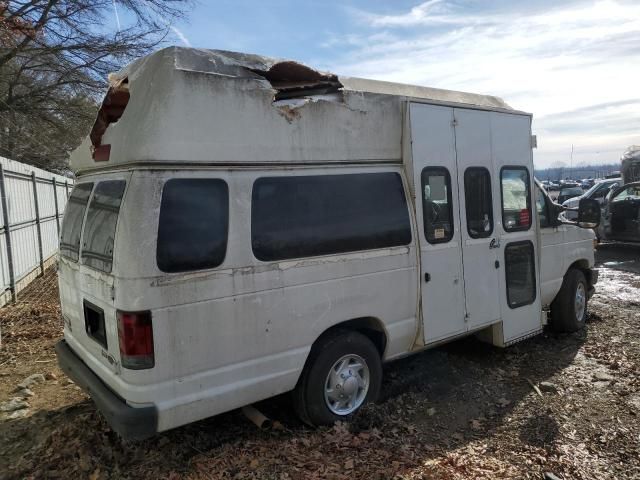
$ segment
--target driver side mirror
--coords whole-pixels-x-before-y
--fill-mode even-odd
[[[581,228],[585,228],[590,229],[598,227],[601,217],[601,207],[599,202],[594,199],[584,198],[580,200],[578,208],[578,214],[577,225]]]
[[[601,219],[601,207],[599,201],[595,199],[582,198],[579,202],[578,208],[568,208],[558,204],[554,204],[555,211],[557,212],[557,224],[564,224],[577,226],[586,229],[593,229],[598,227]],[[577,211],[577,221],[568,220],[564,214],[565,211]]]

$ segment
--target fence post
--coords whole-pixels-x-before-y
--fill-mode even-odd
[[[38,243],[40,264],[41,275],[45,274],[44,273],[44,265],[43,250],[42,239],[41,224],[40,219],[38,198],[37,187],[37,183],[35,171],[32,171],[31,177],[32,179],[33,191],[35,207],[36,223],[36,227],[38,239]]]
[[[3,217],[4,230],[6,241],[7,259],[8,265],[11,296],[12,302],[15,302],[17,297],[14,267],[10,225],[8,207],[6,185],[3,165],[0,163],[0,193]]]
[[[56,178],[54,177],[52,178],[53,192],[54,197],[55,213],[57,230],[58,238],[60,235],[60,228],[59,209],[57,193],[57,185]]]

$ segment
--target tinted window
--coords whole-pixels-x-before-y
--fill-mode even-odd
[[[167,181],[163,189],[159,219],[158,240],[156,256],[158,267],[164,272],[175,272],[190,271],[218,267],[223,261],[226,254],[229,217],[228,185],[221,179],[173,179]]]
[[[510,308],[514,308],[533,303],[536,296],[534,254],[534,249],[533,244],[529,241],[523,242],[516,242],[508,244],[505,248],[505,255],[507,294],[508,304]]]
[[[502,213],[503,227],[505,231],[509,232],[529,229],[531,224],[531,216],[530,183],[528,170],[524,167],[503,167],[501,171]]]
[[[538,188],[537,191],[536,205],[539,223],[539,226],[542,228],[550,226],[548,208],[545,195],[542,190]]]
[[[125,181],[104,181],[97,184],[90,202],[84,229],[82,256],[83,263],[89,266],[107,273],[111,271],[112,267],[114,240],[117,221],[121,202],[125,187]]]
[[[406,245],[411,241],[410,221],[402,183],[399,173],[379,173],[312,176],[267,177],[256,180],[253,188],[251,222],[253,252],[257,259],[266,261],[322,255]]]
[[[442,167],[429,167],[422,170],[422,197],[424,224],[424,233],[428,242],[432,244],[448,242],[453,237],[453,226],[451,182],[449,173],[447,169]]]
[[[485,168],[481,167],[471,167],[466,170],[464,175],[465,197],[465,204],[468,234],[473,238],[482,238],[490,236],[493,231],[493,214],[491,184],[491,179],[489,171]]]
[[[74,261],[78,260],[80,245],[80,240],[82,228],[82,224],[88,200],[94,183],[82,183],[75,186],[69,198],[63,219],[61,231],[60,248],[60,254]]]

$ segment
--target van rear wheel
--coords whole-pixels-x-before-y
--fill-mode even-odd
[[[332,333],[321,339],[313,346],[303,373],[293,393],[294,405],[299,417],[310,426],[330,425],[340,420],[346,420],[365,404],[376,400],[379,393],[382,376],[382,367],[379,352],[369,338],[358,332],[341,330]]]
[[[560,332],[574,332],[581,329],[585,326],[587,314],[587,299],[588,285],[584,273],[577,269],[570,269],[565,276],[563,282],[561,289],[551,305],[551,325],[554,330]]]

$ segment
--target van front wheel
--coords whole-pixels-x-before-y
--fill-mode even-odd
[[[588,285],[585,276],[582,271],[575,269],[570,269],[565,276],[561,289],[551,305],[551,325],[554,330],[560,332],[573,332],[579,330],[585,326],[587,314],[587,299]]]
[[[382,368],[380,356],[375,346],[366,336],[354,331],[337,331],[321,339],[313,346],[307,363],[293,395],[295,409],[302,420],[311,426],[330,425],[339,420],[344,420],[356,412],[366,403],[375,401],[381,388]]]

